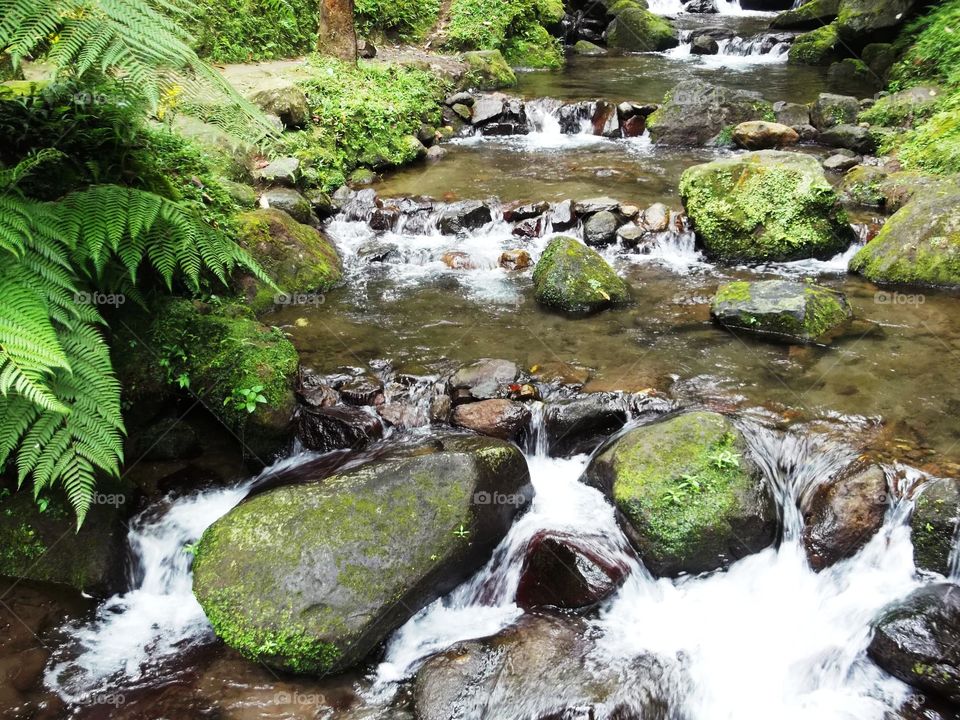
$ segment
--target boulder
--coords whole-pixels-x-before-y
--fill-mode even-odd
[[[593,450],[606,438],[612,435],[625,425],[630,414],[629,401],[620,393],[589,393],[565,400],[549,403],[544,414],[544,424],[551,455],[569,455]]]
[[[531,417],[529,409],[521,403],[504,399],[493,399],[472,403],[462,404],[455,407],[450,422],[455,426],[471,430],[480,434],[505,440],[512,440],[528,427]]]
[[[943,98],[943,91],[935,86],[917,86],[879,98],[876,102],[863,116],[866,121],[883,126],[911,128],[916,126],[919,121],[930,116]]]
[[[499,720],[581,718],[651,718],[668,717],[668,702],[663,689],[670,678],[662,662],[652,656],[640,656],[623,667],[612,664],[597,664],[590,655],[598,651],[583,621],[573,618],[542,616],[527,614],[511,627],[489,639],[464,642],[428,660],[418,672],[413,689],[413,702],[417,720],[449,720],[453,718],[495,718]]]
[[[604,210],[589,217],[584,224],[584,239],[587,244],[593,246],[603,246],[611,244],[616,241],[616,233],[620,223],[619,217],[612,212]]]
[[[608,597],[620,586],[630,568],[619,558],[613,559],[606,557],[589,543],[576,537],[549,531],[542,531],[531,539],[521,571],[516,600],[518,606],[528,610],[550,607],[564,609],[580,609],[592,606]]]
[[[876,166],[858,165],[848,170],[836,188],[845,205],[869,208],[879,208],[883,206],[884,199],[880,189],[881,184],[889,174],[884,168]]]
[[[639,223],[642,228],[650,232],[663,232],[669,229],[671,212],[669,208],[662,203],[655,203],[643,211],[642,217]]]
[[[574,45],[572,50],[574,54],[584,56],[599,56],[606,55],[607,51],[603,48],[586,40],[579,40]]]
[[[517,84],[517,78],[499,50],[481,50],[462,53],[462,58],[467,67],[466,71],[460,83],[462,87],[480,90],[493,90],[512,87]]]
[[[305,408],[300,412],[298,438],[306,448],[320,452],[327,452],[340,449],[358,450],[383,436],[383,426],[377,416],[360,407],[344,405]]]
[[[252,171],[252,178],[259,182],[282,185],[290,187],[294,187],[299,179],[300,161],[293,157],[281,157],[273,160],[263,166]]]
[[[819,144],[831,147],[845,148],[860,154],[871,154],[877,151],[876,141],[869,129],[857,125],[844,124],[831,127],[821,132],[819,136]]]
[[[512,445],[478,437],[443,437],[391,453],[369,463],[325,478],[302,477],[298,484],[277,488],[245,501],[211,526],[199,541],[194,568],[194,592],[218,636],[249,659],[286,672],[318,674],[341,671],[364,660],[387,636],[423,607],[462,583],[484,564],[533,494],[522,453]],[[482,501],[493,494],[514,498],[513,502],[491,503]]]
[[[566,200],[552,205],[549,214],[550,221],[554,230],[560,232],[566,231],[576,226],[577,219],[572,200]]]
[[[920,488],[910,522],[915,564],[921,570],[938,573],[948,577],[950,573],[949,561],[960,518],[960,481],[952,479],[935,479],[927,482]]]
[[[614,212],[618,210],[620,205],[619,201],[609,197],[597,197],[584,200],[573,203],[573,211],[576,216],[583,218],[602,212]]]
[[[949,188],[949,184],[957,180],[913,171],[897,171],[878,179],[876,189],[883,201],[884,209],[889,213],[896,213],[919,194],[939,193]]]
[[[856,166],[862,162],[862,157],[854,155],[834,154],[823,161],[823,166],[826,171],[836,173],[844,173]]]
[[[492,214],[490,209],[485,203],[475,200],[466,200],[446,206],[441,213],[438,222],[440,231],[447,235],[455,235],[464,230],[479,229],[488,223],[492,222]]]
[[[619,12],[607,28],[606,39],[608,47],[633,52],[651,52],[667,50],[679,46],[679,37],[675,28],[664,18],[654,14],[639,6],[633,6]]]
[[[680,83],[667,94],[663,106],[647,119],[647,127],[653,140],[660,145],[703,146],[721,133],[724,129],[747,121],[763,119],[771,110],[771,106],[765,102],[759,93],[716,86],[697,80],[688,80]]]
[[[720,286],[711,306],[711,316],[725,327],[792,343],[808,343],[817,342],[846,325],[852,317],[852,312],[843,294],[831,289],[805,282],[781,280],[769,280],[753,282],[739,281]]]
[[[799,140],[799,134],[790,127],[782,124],[763,121],[749,121],[738,125],[733,129],[733,140],[739,147],[749,150],[758,150],[778,148],[797,144]]]
[[[289,302],[299,294],[322,294],[341,283],[343,275],[341,260],[335,248],[325,235],[312,227],[299,223],[288,214],[277,208],[243,213],[237,217],[238,243],[253,256],[275,284],[281,289],[280,293],[250,275],[244,275],[240,282],[250,306],[258,313]]]
[[[509,386],[515,383],[519,377],[520,371],[516,364],[508,360],[484,358],[462,367],[451,378],[449,384],[454,401],[467,402],[507,397],[509,393]]]
[[[798,7],[779,14],[771,23],[771,28],[781,30],[813,30],[829,24],[835,20],[839,10],[840,0],[809,0]]]
[[[837,29],[842,40],[856,47],[862,47],[869,42],[892,39],[896,34],[896,30],[910,17],[910,13],[917,0],[841,0],[837,20]]]
[[[868,654],[881,668],[919,690],[954,704],[960,704],[960,586],[945,583],[922,587],[903,600],[886,609],[876,623],[873,638],[868,648]]]
[[[793,128],[810,125],[810,110],[807,105],[780,101],[773,104],[773,109],[777,123]]]
[[[697,14],[711,14],[718,13],[719,11],[716,5],[716,0],[689,0],[684,5],[685,12]]]
[[[839,125],[856,124],[860,109],[859,101],[854,97],[825,93],[821,93],[811,107],[811,123],[821,132],[829,128]]]
[[[648,568],[659,577],[716,570],[772,544],[777,534],[776,504],[758,469],[747,453],[745,440],[730,420],[715,413],[700,411],[671,417],[627,432],[591,461],[583,480],[611,496],[623,529]]]
[[[288,129],[296,129],[303,128],[310,119],[311,112],[307,98],[303,91],[292,85],[270,88],[262,90],[251,97],[251,101],[258,106],[266,113],[278,116],[283,124]]]
[[[696,55],[715,55],[719,53],[719,45],[716,40],[706,35],[699,35],[691,42],[691,54]]]
[[[533,274],[535,297],[542,305],[572,314],[588,314],[605,309],[613,305],[628,302],[630,298],[629,286],[597,252],[572,238],[560,236],[550,242],[538,261]]]
[[[512,223],[536,219],[549,212],[550,208],[549,203],[545,202],[525,203],[515,202],[509,204],[503,208],[503,219],[507,222]]]
[[[837,31],[837,26],[834,22],[798,36],[794,41],[789,50],[788,59],[789,64],[798,65],[827,66],[840,58],[843,49],[842,42]]]
[[[960,288],[960,191],[945,186],[918,195],[890,218],[877,236],[855,255],[850,264],[851,271],[859,273],[876,283],[897,283]]]
[[[886,476],[882,468],[874,464],[867,465],[857,464],[817,488],[803,509],[804,519],[803,539],[807,555],[812,567],[818,571],[857,554],[883,526],[888,504],[888,489]]]
[[[285,212],[298,223],[309,224],[316,221],[312,211],[312,206],[306,198],[294,189],[286,188],[271,188],[264,191],[260,196],[259,204],[261,208],[279,210]]]
[[[725,262],[750,262],[779,261],[813,257],[830,257],[846,248],[852,239],[852,233],[838,197],[815,158],[805,154],[765,150],[692,167],[683,173],[680,183],[680,193],[699,239],[710,256]]]

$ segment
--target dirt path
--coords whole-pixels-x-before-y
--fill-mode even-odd
[[[442,0],[441,6],[438,13],[438,19],[431,33],[427,37],[425,44],[425,48],[441,47],[446,39],[446,33],[450,20],[450,12],[453,0]]]

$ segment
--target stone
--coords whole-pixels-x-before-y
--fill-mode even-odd
[[[618,110],[616,105],[604,100],[600,100],[595,103],[593,116],[591,119],[594,135],[610,138],[617,138],[621,137],[621,133]]]
[[[670,209],[665,205],[661,203],[655,203],[644,211],[640,224],[642,228],[650,232],[663,232],[669,229],[670,223]]]
[[[848,170],[836,188],[846,206],[877,208],[883,207],[884,199],[880,189],[881,184],[890,173],[883,168],[876,166],[858,165]]]
[[[876,102],[864,116],[869,122],[885,126],[912,128],[921,120],[931,115],[943,96],[943,92],[939,87],[927,85],[914,87],[879,98]]]
[[[358,39],[357,52],[358,57],[365,59],[374,59],[377,55],[377,48],[369,39],[363,38],[362,39]]]
[[[533,274],[535,298],[543,305],[570,314],[578,315],[594,313],[614,305],[628,302],[630,298],[629,286],[597,252],[572,238],[560,236],[550,242],[538,261]]]
[[[812,125],[822,132],[827,129],[839,125],[845,125],[856,124],[860,109],[858,100],[854,97],[825,93],[821,93],[812,106],[810,115]]]
[[[585,40],[578,40],[573,46],[573,53],[582,56],[602,56],[607,54],[607,51],[603,48],[595,44]]]
[[[549,203],[545,202],[525,203],[515,202],[509,204],[503,208],[503,219],[507,222],[511,223],[535,219],[547,213],[550,209]]]
[[[288,129],[297,129],[305,127],[310,119],[311,112],[307,98],[303,91],[292,85],[265,89],[252,96],[251,101],[260,107],[264,112],[278,116],[283,124]]]
[[[266,190],[261,194],[259,203],[261,208],[281,210],[289,215],[296,221],[302,224],[310,224],[314,218],[311,205],[305,197],[295,190],[288,188],[271,188]]]
[[[492,222],[492,214],[490,209],[485,203],[474,200],[467,200],[449,205],[442,210],[438,223],[441,232],[446,235],[455,235],[465,230],[479,229],[488,223]]]
[[[790,48],[788,56],[788,64],[795,65],[827,66],[840,58],[844,48],[837,29],[837,24],[834,22],[817,28],[809,32],[797,36]]]
[[[327,452],[340,449],[358,450],[383,436],[383,425],[376,416],[359,407],[340,405],[331,407],[309,408],[300,414],[299,421],[298,437],[306,448],[320,452]]]
[[[855,255],[850,264],[850,269],[877,283],[913,284],[927,286],[960,287],[960,192],[948,186],[919,194],[890,218],[877,236]]]
[[[438,145],[434,145],[428,149],[426,156],[426,160],[430,162],[436,162],[444,158],[448,154],[448,150]]]
[[[657,576],[674,577],[684,573],[695,574],[729,566],[738,559],[766,548],[775,540],[777,528],[776,509],[773,497],[746,451],[745,441],[731,421],[716,413],[700,411],[674,416],[628,431],[590,462],[583,481],[607,494],[616,506],[621,527],[648,569]]]
[[[608,47],[633,52],[651,52],[667,50],[679,46],[679,35],[667,20],[637,5],[619,12],[607,28],[606,37]]]
[[[870,154],[876,152],[877,148],[876,142],[869,129],[856,125],[843,124],[834,126],[821,132],[819,136],[819,142],[823,145],[848,149],[860,154]]]
[[[714,39],[705,35],[700,35],[694,39],[691,45],[691,54],[696,55],[715,55],[719,53],[719,43]]]
[[[451,251],[443,254],[440,259],[442,263],[452,270],[472,270],[477,269],[477,265],[468,253],[460,251]]]
[[[888,506],[888,488],[886,476],[882,468],[874,464],[857,464],[818,487],[803,509],[804,519],[803,541],[811,567],[818,571],[857,554],[882,527]]]
[[[739,147],[749,150],[758,150],[779,148],[796,144],[800,141],[798,133],[790,127],[777,123],[762,121],[749,121],[738,125],[733,129],[733,140]]]
[[[684,5],[684,10],[689,13],[700,14],[714,14],[719,12],[715,0],[689,0]]]
[[[462,53],[462,58],[467,67],[466,71],[461,81],[461,87],[479,90],[494,90],[511,87],[517,85],[517,78],[499,50],[482,50]]]
[[[836,18],[839,10],[840,0],[809,0],[796,8],[780,13],[771,23],[771,28],[779,30],[813,30],[833,22]]]
[[[805,126],[810,124],[810,111],[808,106],[802,104],[780,101],[773,104],[773,108],[774,114],[778,123],[791,127]]]
[[[525,220],[517,224],[511,232],[512,235],[523,238],[540,238],[544,233],[544,228],[545,218],[541,217],[535,219]]]
[[[505,440],[512,440],[528,427],[531,416],[529,409],[521,403],[503,399],[493,399],[459,405],[454,407],[451,422],[454,426],[466,428],[480,434]]]
[[[839,8],[837,23],[838,34],[844,41],[860,47],[871,41],[890,40],[895,36],[897,28],[905,22],[917,0],[841,0]]]
[[[593,246],[603,246],[611,244],[616,241],[616,233],[620,222],[618,216],[609,211],[602,211],[589,217],[584,224],[584,239],[587,244]]]
[[[597,197],[575,202],[573,205],[573,211],[576,216],[583,218],[602,212],[614,212],[618,210],[620,205],[619,201],[609,197]]]
[[[452,376],[449,384],[455,400],[472,401],[501,398],[509,396],[509,386],[515,383],[519,377],[520,371],[516,364],[508,360],[483,358],[461,368]]]
[[[756,282],[736,281],[719,287],[711,306],[711,316],[724,327],[790,343],[805,343],[816,342],[845,325],[852,319],[852,312],[844,295],[837,291],[807,282],[782,280],[769,280]]]
[[[647,118],[647,127],[654,142],[661,145],[704,146],[728,127],[752,120],[762,120],[772,109],[759,93],[717,86],[697,80],[688,80],[680,83],[667,94],[663,106]]]
[[[548,403],[544,416],[544,427],[546,431],[551,455],[570,455],[595,449],[602,441],[611,436],[625,425],[630,414],[629,402],[624,395],[617,393],[588,393],[566,400]],[[579,385],[583,385],[587,381],[584,379]]]
[[[823,168],[829,172],[838,173],[843,173],[858,165],[862,162],[862,157],[854,155],[853,157],[841,154],[834,154],[823,161]]]
[[[530,254],[525,250],[510,250],[501,253],[498,261],[498,265],[507,270],[525,270],[533,264]]]
[[[254,496],[215,522],[199,541],[194,567],[194,592],[218,636],[245,657],[280,671],[307,674],[338,672],[362,662],[388,636],[422,608],[461,584],[483,566],[533,496],[525,460],[516,446],[484,438],[440,436],[411,447],[395,450],[370,462],[325,478],[311,477],[308,464],[298,482]],[[485,502],[494,494],[512,502]]]
[[[958,522],[960,522],[960,481],[946,478],[929,480],[920,487],[915,497],[915,505],[910,522],[915,565],[920,569],[929,572],[935,572],[948,577],[950,573],[949,561]]]
[[[692,167],[683,173],[680,183],[680,193],[697,235],[710,256],[724,262],[750,262],[781,261],[815,257],[830,257],[847,248],[852,239],[852,233],[838,196],[828,181],[819,162],[812,156],[796,153],[764,150]]]
[[[350,174],[348,181],[349,185],[356,187],[363,187],[378,183],[381,177],[376,172],[369,168],[358,168]]]
[[[386,262],[399,256],[399,246],[394,243],[382,242],[377,240],[373,240],[365,243],[358,247],[356,253],[358,257],[368,263],[375,262]]]
[[[300,160],[293,157],[283,157],[274,159],[264,166],[252,171],[252,176],[255,181],[272,184],[276,184],[294,187],[299,179]]]

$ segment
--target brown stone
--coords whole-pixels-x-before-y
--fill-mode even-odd
[[[516,437],[518,433],[528,425],[531,416],[529,411],[523,404],[508,400],[495,399],[460,405],[453,409],[452,425],[469,429],[481,434],[506,440]]]

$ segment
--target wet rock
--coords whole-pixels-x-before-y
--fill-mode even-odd
[[[591,120],[594,135],[610,138],[616,138],[621,136],[619,117],[616,105],[607,101],[602,100],[595,102],[595,109]]]
[[[369,221],[370,228],[377,232],[387,232],[393,230],[396,226],[401,216],[401,214],[397,208],[393,207],[376,208]]]
[[[719,45],[716,40],[706,35],[700,35],[694,39],[691,45],[691,54],[696,55],[715,55],[719,53]]]
[[[612,393],[590,393],[568,400],[550,403],[547,407],[544,418],[544,422],[551,454],[562,455],[577,454],[595,449],[602,441],[622,428],[627,423],[629,406],[627,399],[622,394]]]
[[[252,96],[251,101],[258,106],[266,113],[278,116],[285,127],[289,129],[295,129],[304,127],[310,119],[311,112],[307,98],[303,91],[292,85],[282,87],[265,89]]]
[[[628,568],[623,562],[612,561],[584,542],[575,537],[543,531],[531,539],[521,572],[516,599],[517,605],[527,610],[549,607],[565,609],[580,609],[589,607],[603,600],[614,592],[625,578]]]
[[[719,13],[715,0],[690,0],[684,4],[684,10],[689,13],[702,14],[712,14]]]
[[[625,248],[636,251],[640,251],[656,242],[657,234],[648,231],[642,227],[634,223],[630,223],[621,227],[617,231],[617,239]]]
[[[429,415],[431,423],[438,424],[448,424],[453,406],[451,398],[446,395],[437,395],[432,398],[429,409]]]
[[[725,262],[758,262],[832,256],[846,248],[852,239],[852,234],[838,197],[815,158],[804,154],[765,150],[688,168],[681,177],[680,193],[698,236],[710,256]]]
[[[439,145],[434,145],[427,150],[426,159],[430,162],[436,162],[444,158],[448,153],[447,149],[444,148]]]
[[[499,50],[484,50],[478,51],[465,52],[461,56],[467,66],[467,70],[461,81],[461,86],[481,90],[493,90],[515,86],[517,82],[516,75],[507,63]]]
[[[499,266],[508,270],[524,270],[532,265],[532,260],[530,254],[525,250],[510,250],[502,253],[498,262]]]
[[[503,219],[507,222],[512,223],[536,219],[547,213],[550,209],[550,205],[546,202],[526,203],[515,202],[509,204],[503,208]]]
[[[826,171],[836,173],[844,173],[862,162],[861,156],[851,156],[840,154],[830,155],[823,163],[823,166]]]
[[[357,256],[367,262],[385,262],[399,256],[399,246],[394,243],[383,242],[374,240],[365,243],[357,248]]]
[[[208,529],[199,543],[194,568],[194,591],[219,637],[249,659],[283,671],[308,674],[334,673],[363,661],[373,649],[416,612],[466,580],[483,565],[533,495],[524,456],[512,445],[478,437],[439,437],[416,446],[395,451],[366,464],[325,478],[302,477],[298,483],[260,494],[239,505]],[[482,503],[482,499],[495,493],[518,498],[514,503]]]
[[[382,382],[375,377],[367,376],[358,376],[344,381],[336,387],[344,403],[356,406],[369,406],[381,404],[384,398],[384,387]]]
[[[602,56],[607,54],[607,51],[603,48],[591,42],[584,40],[578,40],[573,47],[573,53],[582,56]]]
[[[791,127],[810,125],[810,111],[808,105],[780,101],[773,104],[773,110],[778,123]]]
[[[606,37],[608,47],[633,52],[651,52],[671,49],[679,45],[679,37],[677,32],[665,18],[658,16],[639,6],[635,5],[619,12],[607,28]]]
[[[402,429],[416,428],[428,425],[430,421],[428,414],[417,404],[405,402],[386,402],[377,407],[377,412],[383,421],[392,426]]]
[[[915,506],[910,522],[915,563],[919,569],[948,576],[950,571],[949,560],[960,519],[960,481],[952,479],[936,479],[927,482],[920,490],[915,500]]]
[[[458,405],[453,410],[451,422],[454,426],[466,428],[480,434],[505,440],[512,440],[529,425],[531,415],[529,409],[521,403],[503,399],[494,399]]]
[[[640,208],[634,205],[628,204],[621,204],[618,209],[618,214],[620,218],[628,220],[634,220],[640,215]]]
[[[412,690],[417,720],[450,720],[452,707],[461,718],[519,718],[518,708],[530,709],[521,716],[543,720],[560,719],[617,718],[627,719],[669,717],[667,700],[663,693],[670,680],[668,669],[652,656],[641,656],[622,669],[608,665],[598,667],[589,660],[594,644],[582,622],[576,619],[526,615],[516,624],[490,639],[464,642],[428,660],[418,673]]]
[[[780,280],[753,282],[739,281],[720,286],[711,306],[711,316],[724,327],[791,343],[820,342],[852,320],[852,312],[843,293],[807,282]]]
[[[836,19],[840,4],[840,0],[809,0],[798,7],[779,14],[771,23],[771,28],[783,30],[812,30],[827,25]]]
[[[860,111],[859,102],[855,97],[825,93],[821,93],[811,108],[810,116],[812,125],[821,131],[840,125],[855,124]]]
[[[496,359],[480,359],[475,362],[460,368],[450,379],[450,386],[454,399],[458,401],[471,401],[504,398],[509,394],[509,386],[515,383],[519,377],[520,371],[516,364],[508,360]]]
[[[872,465],[856,465],[846,470],[838,477],[818,487],[804,510],[804,543],[811,566],[818,571],[851,557],[861,550],[882,527],[888,505],[888,490],[886,476],[880,466]]]
[[[845,148],[860,154],[870,154],[875,152],[877,148],[876,141],[869,129],[855,125],[844,124],[832,127],[820,133],[819,142],[825,146]]]
[[[642,228],[650,232],[662,232],[667,230],[670,225],[670,217],[671,211],[667,206],[661,203],[655,203],[644,211],[640,224]]]
[[[456,104],[451,109],[461,119],[468,122],[472,120],[473,114],[472,107],[462,104]]]
[[[749,121],[735,126],[733,133],[733,140],[739,147],[749,150],[758,150],[778,148],[798,144],[800,135],[793,129],[785,125],[763,121]]]
[[[455,270],[473,270],[478,267],[469,254],[459,251],[451,251],[444,253],[441,257],[441,262],[449,268]]]
[[[561,361],[547,361],[533,366],[530,370],[531,377],[537,382],[568,387],[579,390],[591,377],[591,373],[588,368],[578,365]]]
[[[297,393],[303,402],[310,407],[317,408],[330,407],[339,403],[339,395],[333,387],[328,384],[323,377],[317,375],[302,373],[297,386]]]
[[[499,117],[504,111],[504,106],[508,97],[504,95],[497,94],[482,96],[473,105],[470,119],[473,125],[481,125],[491,121]]]
[[[907,598],[884,611],[877,622],[874,636],[868,648],[868,654],[879,666],[891,674],[918,689],[954,704],[960,704],[960,586],[952,584],[937,584],[918,589]]]
[[[377,416],[361,407],[339,405],[334,407],[304,408],[300,415],[298,436],[303,445],[309,449],[324,452],[339,449],[361,449],[372,441],[382,437],[383,427]]]
[[[889,219],[877,237],[860,250],[851,262],[850,269],[877,283],[898,283],[937,286],[960,287],[960,192],[946,188],[933,192],[921,193]]]
[[[295,190],[286,188],[271,188],[263,192],[260,197],[260,207],[266,209],[274,209],[283,211],[290,215],[296,221],[303,224],[310,224],[314,219],[311,205],[305,197]]]
[[[526,220],[519,223],[512,231],[512,235],[525,238],[536,238],[540,237],[544,234],[545,224],[545,218],[541,217],[536,219]]]
[[[868,42],[872,41],[892,39],[896,33],[896,29],[905,22],[917,0],[841,0],[837,23],[838,34],[846,42],[861,47]]]
[[[281,157],[273,160],[261,168],[253,170],[251,174],[254,180],[260,182],[294,187],[299,177],[300,161],[293,157]]]
[[[789,50],[788,63],[792,65],[827,66],[841,57],[845,49],[837,32],[835,23],[831,23],[802,34],[796,37]]]
[[[468,92],[458,92],[447,97],[444,101],[446,105],[451,107],[460,104],[471,108],[475,102],[474,96]]]
[[[885,168],[874,166],[858,165],[848,171],[837,186],[837,190],[845,204],[855,206],[871,208],[879,208],[883,206],[884,199],[880,189],[880,184],[890,174]]]
[[[616,233],[620,223],[618,216],[609,211],[601,211],[589,217],[584,224],[584,237],[587,244],[593,246],[603,246],[611,244],[616,241]]]
[[[551,241],[540,258],[534,270],[535,298],[543,305],[572,314],[586,314],[596,312],[616,304],[628,302],[630,295],[629,286],[598,253],[572,238],[558,237]]]
[[[647,127],[653,140],[659,145],[693,146],[704,146],[728,127],[752,120],[762,120],[771,107],[759,93],[717,86],[697,80],[688,80],[677,85],[668,94],[662,107],[647,119]]]
[[[636,115],[625,120],[622,124],[622,132],[623,136],[629,138],[642,136],[646,130],[646,118],[640,115]]]
[[[878,179],[876,190],[883,199],[884,209],[891,214],[898,211],[919,194],[942,193],[948,186],[944,178],[911,171],[897,171]]]
[[[455,235],[464,230],[478,229],[492,221],[492,214],[490,209],[485,203],[474,200],[467,200],[447,206],[442,212],[438,221],[441,232],[447,235]]]
[[[348,182],[352,187],[362,187],[375,184],[380,181],[380,177],[376,172],[369,168],[358,168],[349,175]]]
[[[759,472],[746,453],[745,441],[731,421],[720,415],[702,411],[671,417],[627,432],[593,460],[584,475],[584,482],[605,492],[616,505],[621,526],[647,567],[656,575],[673,577],[685,573],[699,573],[727,566],[738,559],[768,547],[776,537],[777,524],[775,503]]]
[[[601,212],[614,212],[618,210],[620,202],[609,197],[598,197],[575,202],[573,205],[573,211],[576,216],[584,218],[594,215]]]
[[[566,200],[551,206],[550,215],[550,220],[554,230],[560,232],[566,231],[576,226],[577,220],[574,208],[574,203],[570,200]]]

